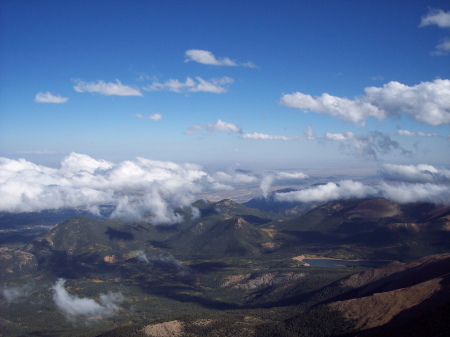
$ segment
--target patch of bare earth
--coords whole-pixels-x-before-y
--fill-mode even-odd
[[[273,285],[291,281],[296,280],[305,276],[305,274],[303,273],[286,272],[282,273],[278,272],[272,272],[274,273],[254,274],[245,274],[230,276],[227,277],[225,282],[220,286],[223,287],[231,286],[235,289],[255,289],[262,286]]]
[[[331,309],[341,311],[346,318],[356,320],[356,329],[368,329],[384,325],[393,319],[397,315],[403,311],[420,304],[441,289],[441,278],[436,278],[413,286],[382,293],[375,293],[374,295],[365,297],[336,302],[329,304]]]
[[[157,324],[149,325],[144,327],[144,332],[147,336],[158,337],[177,337],[182,335],[183,325],[179,320],[171,321]]]

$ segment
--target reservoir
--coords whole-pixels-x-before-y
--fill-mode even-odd
[[[359,266],[374,268],[378,267],[385,264],[392,262],[393,261],[367,261],[361,260],[359,261],[330,259],[315,259],[311,258],[311,259],[306,258],[302,261],[308,264],[312,267],[340,268]]]

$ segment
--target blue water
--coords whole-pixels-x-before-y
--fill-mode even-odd
[[[388,263],[391,261],[351,261],[343,260],[323,259],[303,259],[303,262],[308,263],[311,267],[315,267],[338,268],[342,268],[356,266],[361,266],[374,268]]]

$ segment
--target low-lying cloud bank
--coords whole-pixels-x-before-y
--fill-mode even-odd
[[[307,175],[301,172],[276,172],[267,174],[263,177],[260,184],[260,188],[263,194],[264,198],[268,197],[270,190],[272,186],[275,182],[282,183],[290,182],[292,183],[296,181],[307,179],[308,177]]]
[[[100,205],[109,205],[114,207],[110,217],[137,220],[145,219],[154,224],[172,224],[182,220],[180,215],[173,212],[176,207],[189,206],[203,193],[213,193],[220,191],[259,186],[266,197],[274,184],[282,185],[303,184],[309,177],[302,172],[288,171],[257,174],[240,170],[207,173],[199,166],[191,164],[178,164],[173,162],[152,160],[143,158],[115,163],[76,153],[73,153],[63,159],[59,168],[52,168],[35,164],[24,159],[14,160],[0,157],[0,194],[2,198],[0,205],[0,211],[15,212],[41,211],[46,209],[83,208],[95,214],[100,214]],[[449,194],[450,170],[423,164],[419,165],[398,165],[386,164],[380,170],[380,175],[387,181],[373,187],[350,181],[333,182],[296,192],[279,194],[277,200],[302,202],[375,196],[382,196],[399,202],[424,201],[443,203],[450,202]]]
[[[236,186],[257,185],[261,178],[251,173],[217,171],[211,174],[204,171],[200,166],[192,164],[179,164],[167,161],[159,161],[142,158],[114,163],[104,160],[99,160],[82,154],[72,153],[63,159],[59,168],[52,168],[35,164],[23,159],[16,160],[0,157],[0,194],[2,198],[0,205],[0,211],[19,212],[41,211],[47,209],[56,209],[81,207],[95,214],[99,214],[101,205],[110,205],[114,207],[111,217],[130,219],[146,219],[155,224],[169,224],[179,222],[181,216],[174,213],[173,209],[182,206],[188,206],[197,199],[198,194],[204,192],[216,192],[222,190],[230,190]]]
[[[101,294],[98,302],[90,298],[81,298],[75,295],[70,294],[64,287],[66,280],[62,279],[58,279],[56,283],[52,286],[53,294],[53,300],[60,311],[70,320],[74,320],[78,318],[98,316],[105,317],[109,317],[119,312],[119,306],[125,299],[121,293],[115,293]]]
[[[380,175],[390,182],[382,181],[378,184],[374,185],[364,185],[363,183],[350,180],[343,180],[337,183],[331,182],[301,190],[285,193],[276,193],[275,200],[282,202],[324,202],[333,200],[357,198],[376,197],[382,197],[399,203],[422,202],[428,202],[438,204],[450,204],[450,171],[446,169],[440,169],[430,165],[421,164],[419,165],[401,165],[385,164],[380,170]]]

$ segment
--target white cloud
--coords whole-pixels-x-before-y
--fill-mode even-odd
[[[326,184],[313,187],[301,190],[284,193],[276,193],[275,200],[282,202],[286,201],[289,202],[323,202],[333,200],[356,198],[363,198],[372,195],[377,195],[378,191],[373,187],[362,184],[362,183],[349,180],[343,180],[338,183],[330,182]]]
[[[204,130],[209,131],[212,135],[216,132],[233,133],[241,133],[242,129],[236,125],[232,123],[226,122],[219,119],[215,123],[211,123],[204,125],[194,125],[189,127],[185,132],[185,134],[196,134],[200,133]]]
[[[349,138],[347,136],[343,134],[333,133],[328,133],[328,131],[325,135],[325,138],[329,140],[338,141],[343,141]]]
[[[299,92],[291,94],[283,95],[280,100],[280,104],[292,108],[304,109],[323,114],[328,114],[339,118],[347,122],[352,122],[363,125],[366,119],[373,117],[382,120],[388,117],[394,117],[403,113],[418,122],[435,126],[450,124],[450,80],[437,79],[431,82],[423,82],[414,86],[409,86],[393,81],[386,84],[382,87],[371,87],[365,88],[366,95],[352,100],[329,95],[325,93],[318,97],[314,97]]]
[[[212,124],[207,124],[205,128],[211,131],[216,131],[228,133],[239,133],[241,132],[241,128],[231,123],[225,122],[219,119],[218,121]]]
[[[275,194],[275,200],[281,202],[325,202],[333,200],[338,200],[355,198],[382,197],[400,203],[427,202],[446,205],[450,204],[450,191],[448,184],[422,183],[394,183],[390,184],[383,182],[377,185],[365,185],[360,182],[345,180],[337,183],[331,182],[324,184],[297,191]]]
[[[430,53],[433,55],[439,56],[442,55],[446,55],[450,53],[450,40],[449,38],[445,38],[441,43],[436,46],[436,50]]]
[[[279,103],[290,108],[306,109],[323,114],[327,114],[341,118],[343,121],[350,122],[359,123],[370,117],[381,119],[385,118],[385,114],[375,106],[368,102],[364,102],[360,100],[352,100],[345,98],[341,98],[324,93],[322,96],[313,98],[312,96],[298,92],[291,94],[283,95]]]
[[[40,92],[36,94],[34,101],[38,103],[56,103],[56,104],[60,103],[64,103],[68,101],[68,98],[60,96],[61,95],[53,95],[52,93],[48,92],[42,93],[44,92]]]
[[[117,79],[115,83],[111,82],[105,82],[101,80],[94,82],[85,82],[77,79],[73,81],[77,84],[73,87],[76,92],[82,93],[86,92],[93,93],[98,93],[105,96],[110,96],[114,95],[119,96],[143,96],[139,89],[130,86],[124,85]]]
[[[431,165],[424,164],[414,165],[404,165],[384,164],[380,170],[381,174],[384,179],[396,181],[416,183],[450,183],[450,170],[437,168]]]
[[[276,182],[284,182],[288,181],[291,182],[303,180],[309,178],[307,175],[301,172],[271,172],[271,173],[264,175],[262,179],[261,178],[260,188],[264,196],[266,199],[268,195],[272,186]]]
[[[252,174],[242,173],[236,172],[228,173],[221,171],[214,173],[213,177],[217,181],[221,183],[223,183],[231,185],[249,185],[257,183],[260,180],[256,176]]]
[[[139,158],[133,161],[124,161],[116,164],[103,160],[97,160],[86,155],[72,153],[63,160],[59,168],[51,168],[34,164],[23,159],[15,160],[0,157],[0,193],[2,200],[0,211],[23,212],[62,208],[85,207],[94,212],[99,204],[111,204],[116,206],[113,216],[135,219],[141,219],[145,215],[148,221],[157,224],[178,222],[179,218],[173,212],[173,207],[188,206],[196,199],[195,195],[205,191],[232,188],[217,181],[198,166],[191,164],[182,164]]]
[[[249,134],[251,133],[246,133],[242,134],[242,138],[245,139],[265,140],[282,140],[286,141],[299,140],[302,138],[300,137],[293,137],[277,135],[272,135],[253,132],[255,133]]]
[[[382,183],[380,187],[380,194],[385,198],[401,203],[424,202],[446,205],[450,204],[450,189],[448,185],[441,185],[429,183],[421,184],[408,184],[404,183],[393,185]]]
[[[226,93],[228,90],[227,85],[232,83],[235,81],[233,79],[225,76],[220,78],[212,79],[208,81],[200,77],[195,77],[195,80],[190,77],[187,77],[185,82],[181,82],[176,79],[170,79],[163,83],[158,82],[154,82],[150,85],[142,89],[152,91],[160,91],[165,90],[178,93],[195,92],[207,92],[220,94],[221,93]]]
[[[137,113],[136,112],[135,117],[136,117],[140,119],[148,119],[152,120],[157,121],[162,119],[162,115],[158,113],[155,113],[148,116],[147,117],[141,114]]]
[[[430,10],[427,15],[423,16],[420,23],[419,27],[423,27],[431,25],[436,25],[441,28],[450,28],[450,12],[444,12],[443,10],[439,9],[430,9]]]
[[[193,61],[196,62],[209,65],[224,66],[237,66],[237,64],[228,57],[217,59],[210,51],[194,49],[185,51],[185,55],[186,57],[185,62]]]
[[[431,25],[435,25],[441,28],[450,28],[450,12],[445,12],[440,9],[430,9],[429,13],[422,18],[419,27],[423,27]],[[437,56],[446,55],[450,53],[450,38],[445,38],[441,43],[437,45],[435,50],[429,54]]]
[[[206,50],[193,49],[185,51],[185,62],[189,62],[192,61],[197,62],[202,64],[220,66],[240,66],[252,68],[258,68],[253,62],[248,62],[238,63],[234,61],[227,57],[219,58],[213,55],[213,53]]]
[[[123,295],[120,293],[116,293],[100,294],[98,302],[90,298],[81,298],[75,295],[70,294],[65,288],[64,285],[66,281],[63,279],[58,279],[56,283],[52,286],[53,294],[53,300],[60,311],[70,320],[92,316],[99,316],[108,317],[118,313],[120,304],[125,300]]]
[[[431,133],[426,133],[419,131],[418,132],[414,132],[407,130],[399,129],[397,133],[398,135],[403,136],[407,136],[426,137],[437,137],[437,134]]]
[[[162,119],[162,115],[158,113],[154,113],[156,114],[152,114],[149,116],[149,120],[150,119],[155,121],[160,120]]]

